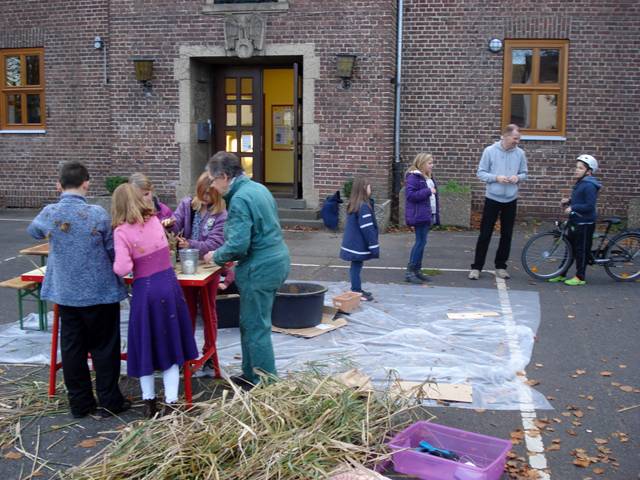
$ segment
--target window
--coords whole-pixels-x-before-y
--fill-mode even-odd
[[[0,49],[0,130],[36,130],[43,129],[45,125],[44,58],[44,52],[42,48],[32,48],[28,49]]]
[[[505,49],[503,89],[503,105],[502,128],[511,123],[520,125],[522,135],[565,136],[566,116],[568,49],[568,41],[560,40],[505,40]]]

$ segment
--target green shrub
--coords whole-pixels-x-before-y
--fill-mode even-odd
[[[350,179],[344,183],[343,186],[342,192],[344,196],[344,200],[347,201],[350,197],[353,184],[353,179]]]
[[[469,193],[471,189],[468,185],[463,185],[454,180],[449,180],[445,185],[438,188],[439,193]]]
[[[110,194],[114,194],[113,193],[118,186],[128,181],[128,177],[120,176],[109,176],[111,177],[106,177],[105,182],[105,187]]]

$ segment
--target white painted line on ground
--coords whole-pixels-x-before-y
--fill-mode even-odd
[[[311,264],[295,263],[291,263],[291,266],[302,267],[316,267],[333,268],[346,269],[350,268],[350,265],[331,265]],[[396,267],[374,266],[365,266],[362,268],[373,270],[406,270],[406,267]],[[468,269],[455,269],[432,267],[426,267],[427,270],[435,270],[453,272],[468,272]],[[485,272],[491,272],[487,270],[482,270]]]
[[[9,261],[14,259],[18,257],[13,256],[15,257],[9,257],[3,260],[3,262]]]
[[[0,218],[0,221],[6,221],[23,222],[30,222],[34,219],[22,219],[4,218]]]
[[[545,454],[545,448],[542,439],[542,433],[535,424],[536,416],[535,408],[531,395],[530,390],[526,384],[527,379],[526,375],[517,377],[522,381],[522,388],[519,388],[520,406],[520,410],[523,428],[525,435],[525,442],[531,468],[536,470],[541,480],[550,480],[550,475],[544,470],[548,468],[548,463]],[[522,358],[520,350],[513,313],[505,280],[496,277],[496,282],[502,314],[505,321],[505,325],[507,337],[507,341],[511,354]]]

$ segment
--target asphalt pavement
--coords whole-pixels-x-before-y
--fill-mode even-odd
[[[440,407],[430,409],[440,423],[467,430],[515,440],[514,453],[544,469],[550,479],[573,480],[591,479],[634,480],[640,478],[640,394],[640,329],[640,283],[614,283],[600,267],[591,267],[587,273],[588,286],[575,287],[537,282],[528,277],[519,265],[520,251],[532,228],[519,225],[515,233],[509,270],[513,278],[504,283],[506,295],[515,291],[534,291],[539,293],[541,320],[531,361],[524,374],[533,387],[546,396],[554,410],[539,410],[535,412],[478,410]],[[27,426],[22,436],[24,450],[33,452],[39,443],[39,453],[54,462],[41,472],[44,479],[65,465],[74,465],[100,450],[125,422],[141,418],[140,409],[135,409],[119,419],[98,420],[89,418],[73,423],[67,413],[44,417],[38,422]],[[476,231],[432,231],[429,236],[424,267],[440,270],[433,280],[434,285],[483,288],[495,291],[501,285],[491,273],[484,273],[477,282],[466,278],[476,239]],[[284,234],[292,254],[291,278],[302,280],[345,281],[348,275],[347,264],[337,259],[341,235],[322,231],[290,231]],[[11,278],[35,267],[29,259],[18,255],[20,249],[35,243],[25,232],[28,222],[37,213],[32,210],[0,210],[0,279]],[[383,284],[403,283],[403,270],[412,242],[412,233],[381,234],[381,259],[366,262],[362,281]],[[33,462],[26,456],[15,459],[5,457],[10,449],[0,451],[0,479],[26,478],[31,472]],[[16,292],[0,288],[0,325],[17,321]],[[12,378],[27,375],[46,380],[46,368],[0,364],[0,378]],[[136,382],[124,379],[124,390],[138,396]],[[541,433],[530,430],[528,437],[522,438],[523,422],[530,427],[534,425]],[[83,439],[105,438],[92,447],[81,443]],[[494,239],[487,258],[491,260],[497,243]],[[597,462],[584,467],[586,457]],[[543,450],[529,453],[526,446]],[[550,226],[544,223],[537,230]]]

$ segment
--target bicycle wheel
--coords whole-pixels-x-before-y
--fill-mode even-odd
[[[573,254],[571,246],[567,238],[559,234],[561,233],[552,231],[537,234],[530,238],[524,247],[521,255],[521,259],[523,267],[528,274],[534,278],[540,280],[547,280],[564,274],[567,270],[573,258]]]
[[[640,278],[640,234],[628,232],[618,235],[612,239],[607,248],[606,255],[608,262],[604,264],[605,270],[610,277],[617,281],[633,281]]]

